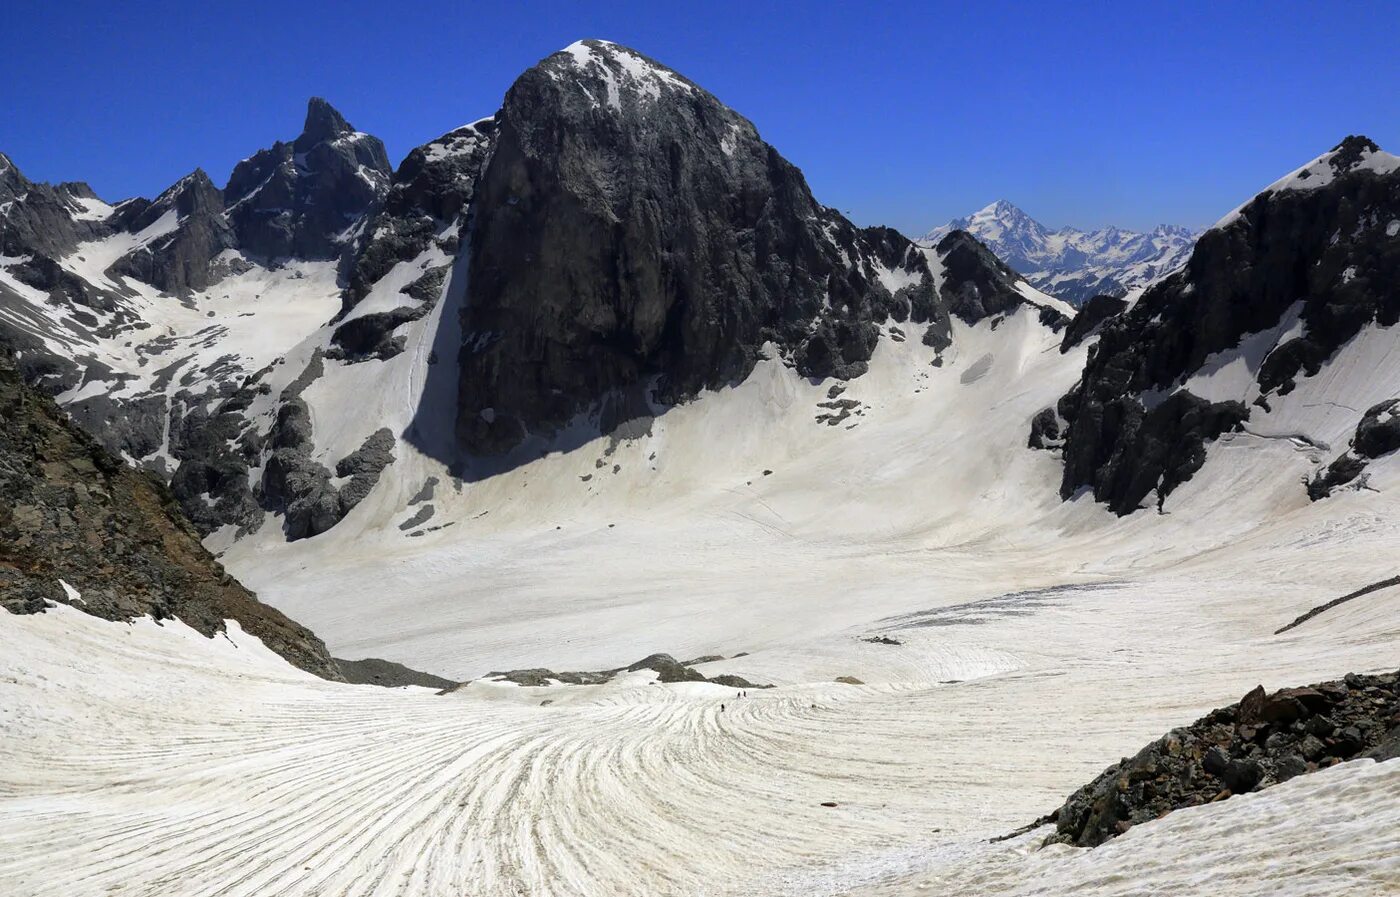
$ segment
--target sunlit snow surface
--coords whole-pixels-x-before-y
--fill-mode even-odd
[[[700,667],[780,685],[739,700],[731,688],[653,684],[645,671],[602,686],[530,689],[479,681],[452,695],[329,684],[293,670],[239,631],[208,641],[177,623],[108,624],[66,608],[36,617],[0,617],[0,894],[442,895],[897,894],[1369,894],[1400,888],[1392,835],[1400,821],[1400,764],[1353,763],[1257,794],[1165,817],[1097,850],[1033,849],[1039,837],[986,843],[1048,811],[1111,762],[1259,684],[1276,687],[1397,666],[1400,590],[1375,591],[1277,637],[1274,630],[1319,603],[1392,574],[1400,526],[1392,468],[1379,464],[1367,490],[1310,504],[1298,480],[1327,459],[1288,432],[1339,445],[1357,417],[1333,406],[1399,390],[1387,331],[1368,331],[1241,433],[1212,446],[1206,468],[1155,510],[1119,520],[1086,498],[1060,502],[1057,457],[1025,448],[1027,421],[1075,381],[1084,349],[1066,355],[1029,309],[999,323],[958,328],[939,368],[912,326],[904,343],[883,339],[869,374],[848,384],[862,411],[834,427],[814,422],[827,390],[767,361],[746,382],[665,413],[647,435],[607,453],[606,439],[458,490],[438,465],[401,442],[381,486],[331,533],[288,546],[269,528],[226,551],[229,569],[327,639],[337,656],[382,656],[456,678],[533,665],[561,670],[618,667],[650,653],[747,655]],[[306,393],[318,413],[318,444],[355,443],[366,426],[425,399],[416,329],[407,352],[381,367],[335,365]],[[428,475],[440,477],[431,525],[454,524],[415,538],[397,528]],[[1250,342],[1240,360],[1216,359],[1223,391],[1265,351]]]

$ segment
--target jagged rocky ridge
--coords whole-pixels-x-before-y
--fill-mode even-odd
[[[198,449],[184,452],[172,484],[198,527],[207,532],[232,523],[242,534],[260,527],[267,511],[281,515],[284,532],[292,540],[318,535],[334,526],[364,498],[393,460],[397,434],[385,427],[374,431],[357,450],[329,467],[314,458],[313,418],[302,392],[325,375],[327,362],[357,363],[394,358],[403,351],[407,338],[396,331],[430,313],[445,291],[481,166],[487,156],[494,124],[489,118],[455,130],[411,152],[393,176],[382,199],[371,208],[346,264],[350,272],[327,344],[313,354],[307,366],[280,393],[266,429],[251,418],[250,407],[268,388],[269,370],[260,371],[219,405],[197,431]],[[377,292],[392,308],[375,312],[362,303]],[[352,477],[343,487],[334,486],[334,478]]]
[[[0,165],[0,243],[0,345],[12,349],[27,382],[60,399],[73,417],[116,453],[167,477],[210,442],[203,430],[222,402],[232,399],[267,358],[252,363],[245,349],[218,350],[238,319],[254,314],[229,308],[231,291],[251,300],[263,292],[286,288],[285,304],[302,302],[297,283],[307,278],[299,263],[322,259],[329,267],[351,249],[356,227],[387,188],[389,168],[379,141],[350,127],[323,99],[311,100],[302,134],[289,144],[280,142],[240,163],[222,191],[198,168],[152,200],[135,198],[110,207],[80,183],[53,187],[27,181],[7,158]],[[288,344],[297,336],[278,334]]]
[[[1185,268],[1149,289],[1130,310],[1102,321],[1098,342],[1090,348],[1082,379],[1054,409],[1055,423],[1063,433],[1064,474],[1060,491],[1066,499],[1085,487],[1118,514],[1132,513],[1153,495],[1157,505],[1204,464],[1207,443],[1249,419],[1252,409],[1239,401],[1210,401],[1193,393],[1188,381],[1214,354],[1236,349],[1244,336],[1276,327],[1295,307],[1299,326],[1258,365],[1255,407],[1268,412],[1270,395],[1287,395],[1299,379],[1316,374],[1329,357],[1370,323],[1391,327],[1400,317],[1400,241],[1393,239],[1400,214],[1400,159],[1382,152],[1365,137],[1349,137],[1330,152],[1269,188],[1201,237]],[[1043,412],[1035,426],[1043,433],[1050,418]]]
[[[1261,789],[1303,774],[1360,757],[1382,761],[1400,758],[1400,672],[1377,675],[1347,675],[1344,679],[1268,693],[1261,686],[1248,693],[1239,703],[1213,711],[1189,726],[1173,730],[1129,758],[1124,758],[1079,790],[1041,822],[1054,822],[1056,830],[1047,841],[1093,848],[1139,824],[1184,807],[1194,806]]]
[[[35,203],[23,241],[0,268],[0,339],[17,348],[27,379],[55,396],[111,449],[166,476],[199,531],[251,532],[276,513],[288,538],[313,536],[337,525],[392,461],[400,437],[464,471],[473,457],[501,455],[523,442],[560,449],[580,433],[604,433],[746,376],[768,346],[805,375],[843,379],[862,375],[881,335],[903,340],[902,322],[922,324],[925,343],[946,347],[952,316],[971,323],[1026,305],[1056,329],[1068,318],[971,237],[958,232],[925,249],[887,228],[858,228],[813,199],[800,173],[758,137],[754,126],[682,76],[626,48],[586,40],[550,57],[520,77],[498,114],[458,129],[411,152],[391,176],[379,141],[352,128],[328,103],[312,99],[301,136],[244,159],[221,191],[198,169],[155,199],[108,205],[82,198],[84,188],[22,186]],[[422,409],[421,414],[456,415],[456,446],[419,439],[419,425],[375,434],[342,459],[318,447],[305,388],[340,366],[396,359],[454,282],[471,285],[459,345],[438,341],[415,356],[430,380],[451,377],[456,409]],[[302,264],[332,264],[339,270],[338,306],[325,329],[304,335],[317,349],[290,383],[279,371],[282,357],[210,352],[227,328],[218,298],[234,282],[282,270],[287,290],[304,278]],[[38,320],[33,297],[9,288],[8,276],[33,269],[63,295]],[[162,301],[178,303],[202,330],[164,332],[147,310]],[[136,337],[136,368],[110,369],[102,355]],[[54,239],[41,246],[32,235],[54,218]],[[88,321],[76,302],[107,309]],[[94,351],[58,351],[75,339]],[[92,255],[115,259],[94,274]]]
[[[70,421],[54,401],[25,387],[8,354],[0,351],[0,606],[13,613],[38,613],[60,602],[108,620],[128,620],[148,615],[157,620],[176,618],[209,637],[223,631],[230,618],[294,665],[326,678],[342,678],[324,645],[314,634],[267,606],[228,575],[201,545],[198,533],[186,522],[169,490],[155,477],[128,467]]]

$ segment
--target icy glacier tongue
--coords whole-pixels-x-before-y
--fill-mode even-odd
[[[1146,286],[1183,266],[1200,231],[1173,225],[1160,225],[1145,233],[1111,227],[1087,231],[1069,227],[1049,229],[1006,200],[1000,200],[972,214],[929,231],[920,242],[930,246],[954,230],[966,230],[975,236],[1039,290],[1080,306],[1096,295],[1121,296],[1134,289]]]

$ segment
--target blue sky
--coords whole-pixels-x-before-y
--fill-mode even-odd
[[[413,147],[457,125],[493,112],[513,78],[540,58],[580,37],[603,37],[634,47],[686,74],[754,121],[766,139],[805,171],[817,197],[864,224],[885,223],[914,233],[1002,197],[1048,224],[1147,226],[1159,222],[1207,224],[1261,187],[1355,131],[1394,151],[1400,148],[1400,7],[1390,3],[902,3],[898,4],[473,2],[111,3],[13,1],[8,4],[0,80],[6,87],[0,146],[34,180],[86,179],[107,199],[156,192],[198,165],[221,184],[239,158],[299,131],[307,96],[325,95],[359,128],[383,138],[395,163]]]

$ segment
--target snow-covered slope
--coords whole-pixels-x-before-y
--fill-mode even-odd
[[[1050,230],[1004,199],[999,200],[972,214],[929,231],[921,241],[931,245],[953,230],[965,230],[973,234],[1037,288],[1078,306],[1096,294],[1120,296],[1135,288],[1146,286],[1183,266],[1200,231],[1164,224],[1144,233],[1110,227],[1087,231],[1066,227]]]
[[[378,140],[351,128],[328,104],[318,98],[311,102],[303,135],[240,162],[225,190],[218,189],[201,169],[179,180],[154,200],[130,199],[111,207],[80,186],[30,183],[6,157],[0,161],[0,343],[12,349],[30,384],[52,395],[111,450],[168,478],[203,438],[202,430],[219,403],[341,309],[338,257],[354,235],[354,226],[387,188],[387,163]]]
[[[228,569],[268,602],[314,628],[338,657],[378,656],[471,683],[447,695],[322,682],[289,667],[234,623],[212,641],[176,622],[109,624],[66,604],[39,616],[0,616],[0,894],[36,894],[753,894],[940,891],[1135,893],[1155,888],[1362,893],[1392,884],[1396,765],[1356,763],[1145,824],[1096,852],[986,841],[1037,818],[1121,754],[1248,691],[1395,667],[1400,590],[1378,589],[1279,635],[1280,626],[1341,594],[1390,577],[1400,534],[1400,452],[1368,459],[1366,486],[1312,502],[1305,487],[1378,396],[1400,396],[1389,289],[1391,172],[1374,147],[1345,144],[1319,161],[1323,190],[1278,186],[1204,240],[1187,273],[1152,289],[1082,342],[1065,343],[1067,307],[1013,275],[961,231],[920,249],[882,228],[858,229],[810,199],[798,174],[698,87],[623,47],[585,41],[532,70],[501,114],[455,130],[413,152],[343,239],[347,254],[332,313],[280,341],[268,362],[214,402],[176,481]],[[1259,408],[1247,426],[1189,446],[1190,477],[1137,476],[1129,461],[1161,461],[1157,446],[1118,456],[1161,513],[1100,504],[1065,471],[1099,460],[1082,431],[1029,448],[1031,419],[1062,408],[1122,439],[1190,428],[1140,428],[1061,397],[1113,387],[1148,414],[1182,393]],[[763,239],[794,250],[813,293],[763,293],[777,271],[742,245],[720,254],[725,274],[662,266],[648,185],[664,170],[690,170],[705,185],[679,238],[732,237],[717,216],[728,174],[779,195],[757,220]],[[54,249],[61,266],[157,252],[198,213],[200,240],[221,236],[200,181],[182,213],[178,193],[137,231],[86,232],[99,208],[70,191],[37,194],[91,250]],[[554,206],[547,138],[558,121],[577,123],[592,144],[629,150],[571,157],[570,252],[473,255],[485,228],[529,225]],[[1279,302],[1254,225],[1307,193],[1307,221],[1340,224],[1308,302]],[[617,304],[611,253],[596,265],[586,252],[622,231],[637,270],[753,289],[702,293],[716,317],[681,326],[687,306]],[[488,676],[502,669],[611,670],[658,651],[775,688],[748,691],[627,672],[603,685],[519,687]],[[465,382],[538,435],[507,465],[460,453]],[[612,390],[705,371],[696,344],[742,349],[678,400],[616,407]],[[537,308],[503,274],[534,265],[581,275]],[[73,313],[40,328],[31,307],[68,302],[21,292],[14,275],[7,295],[34,339],[61,341]],[[1216,299],[1242,270],[1269,281],[1267,302],[1192,304],[1192,289]],[[123,301],[215,312],[204,290],[179,298],[109,281]],[[315,280],[309,260],[226,275]],[[1327,313],[1360,296],[1373,316],[1346,332]],[[708,122],[703,146],[654,140],[694,118]],[[1277,872],[1282,841],[1313,850],[1287,882]],[[478,275],[500,277],[487,315],[471,315]],[[524,353],[497,364],[475,360],[503,343]],[[1162,361],[1138,376],[1125,344]],[[1297,338],[1293,367],[1268,361]],[[608,180],[609,166],[634,166],[639,177]],[[493,425],[491,403],[466,416]],[[263,236],[296,239],[292,222]]]
[[[455,652],[483,670],[495,659],[635,657],[635,646],[713,646],[736,659],[702,666],[780,685],[745,697],[711,684],[657,685],[643,672],[603,686],[530,688],[479,682],[448,696],[323,683],[289,668],[231,626],[228,639],[207,640],[177,624],[109,624],[63,608],[42,617],[0,617],[0,704],[7,720],[0,744],[0,891],[14,895],[102,895],[118,883],[132,894],[438,894],[463,888],[480,895],[918,893],[919,887],[994,894],[1080,888],[1103,894],[1133,893],[1169,881],[1189,895],[1202,874],[1239,884],[1238,893],[1383,893],[1393,871],[1389,833],[1400,820],[1395,764],[1352,764],[1138,827],[1106,848],[1033,850],[1043,831],[1003,844],[985,843],[1050,809],[1111,760],[1263,681],[1271,687],[1392,666],[1399,632],[1395,592],[1374,592],[1279,638],[1272,630],[1352,582],[1385,575],[1398,534],[1393,501],[1307,505],[1208,553],[1172,564],[1157,553],[1193,528],[1179,516],[1101,526],[1102,512],[971,536],[951,518],[920,540],[878,522],[899,482],[913,505],[954,503],[856,455],[828,474],[849,497],[804,525],[798,509],[817,501],[775,489],[745,502],[743,481],[674,517],[639,500],[631,517],[586,503],[554,527],[501,524],[515,538],[464,539],[436,564],[457,566],[456,596],[445,592],[413,619],[421,630],[464,625]],[[319,586],[325,616],[357,616],[372,596],[336,575]],[[383,597],[415,586],[383,571],[375,574]],[[873,492],[867,514],[852,524],[863,489]],[[1304,844],[1309,858],[1280,858]]]

